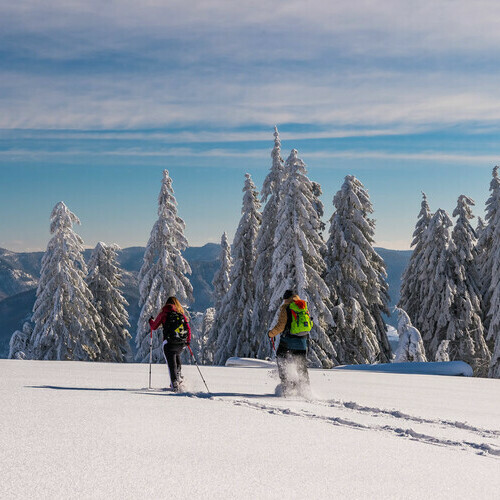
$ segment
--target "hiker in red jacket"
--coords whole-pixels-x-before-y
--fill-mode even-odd
[[[186,316],[183,308],[176,297],[169,297],[165,305],[155,319],[149,318],[149,326],[155,331],[161,324],[163,327],[163,352],[169,369],[172,391],[179,392],[182,388],[181,382],[183,378],[181,372],[181,365],[180,354],[185,347],[190,344],[191,338],[191,331],[188,318]]]

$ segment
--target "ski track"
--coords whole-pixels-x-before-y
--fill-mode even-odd
[[[275,415],[282,415],[322,422],[332,425],[370,431],[383,432],[427,444],[452,448],[468,451],[472,451],[481,456],[500,457],[500,448],[486,443],[481,443],[465,440],[460,441],[437,437],[422,433],[409,428],[387,425],[369,425],[361,423],[342,417],[321,415],[305,410],[294,410],[281,406],[273,406],[268,404],[255,402],[245,399],[230,399],[206,393],[195,393],[187,392],[174,394],[171,396],[184,396],[203,399],[207,399],[265,412]],[[477,428],[464,422],[418,417],[406,414],[398,410],[387,410],[375,407],[363,406],[353,402],[345,402],[337,400],[322,401],[298,398],[290,400],[317,406],[350,410],[360,414],[368,414],[375,417],[382,415],[401,420],[405,422],[437,426],[447,429],[457,429],[475,433],[483,437],[494,438],[500,436],[500,431]]]

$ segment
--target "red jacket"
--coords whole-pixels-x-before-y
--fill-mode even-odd
[[[164,323],[167,317],[170,312],[177,312],[175,308],[172,304],[166,304],[162,309],[158,315],[154,320],[150,319],[149,324],[152,329],[155,330]],[[187,317],[183,315],[187,328],[188,332],[187,340],[186,341],[188,345],[191,340],[191,331],[189,323]]]

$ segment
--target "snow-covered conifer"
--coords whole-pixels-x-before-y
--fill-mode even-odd
[[[219,310],[223,299],[229,290],[230,286],[230,275],[232,264],[231,251],[226,232],[224,232],[221,238],[221,252],[219,257],[220,263],[220,267],[215,274],[212,282],[213,286],[213,293],[212,293],[215,311]]]
[[[186,274],[191,274],[191,268],[181,252],[187,248],[188,242],[184,235],[185,223],[177,214],[177,204],[172,186],[172,181],[167,170],[164,170],[161,188],[158,200],[158,219],[153,226],[144,256],[143,264],[138,276],[140,297],[139,305],[142,307],[138,324],[135,342],[137,346],[136,360],[140,362],[149,362],[149,343],[150,331],[148,321],[149,317],[156,316],[164,305],[169,296],[175,296],[183,304],[192,301],[192,286]],[[164,358],[161,349],[161,340],[158,333],[153,336],[153,363],[163,362]]]
[[[201,331],[201,344],[202,342],[200,359],[201,364],[213,364],[213,346],[211,343],[211,336],[215,318],[216,312],[215,308],[208,308],[205,312],[203,316],[202,326]]]
[[[489,376],[495,378],[500,378],[500,189],[497,168],[496,166],[493,173],[492,190],[492,194],[487,204],[487,213],[486,217],[488,224],[482,233],[485,237],[483,241],[482,249],[485,254],[481,269],[483,281],[484,301],[484,305],[486,312],[486,318],[485,322],[488,326],[486,339],[490,346],[492,351],[491,362],[489,368]],[[489,288],[485,288],[489,283]]]
[[[256,296],[256,300],[269,301],[269,309],[278,314],[284,292],[289,289],[308,302],[308,306],[314,325],[310,338],[309,360],[316,366],[331,367],[335,361],[335,351],[326,331],[334,322],[331,311],[330,292],[322,277],[325,270],[323,255],[325,244],[319,233],[321,229],[321,222],[318,215],[318,201],[312,183],[307,176],[306,164],[298,157],[298,151],[293,148],[285,166],[287,177],[282,188],[274,242],[275,250],[273,254],[270,287],[272,295]]]
[[[481,217],[478,216],[477,219],[476,232],[476,236],[479,241],[479,239],[482,233],[486,226],[486,225],[484,221]],[[477,250],[477,244],[476,246],[476,252]]]
[[[386,326],[381,313],[388,313],[388,288],[384,261],[373,249],[375,221],[369,217],[373,209],[368,193],[361,182],[353,176],[348,175],[333,200],[335,211],[330,220],[329,236],[325,260],[327,268],[325,280],[332,293],[332,300],[338,305],[340,317],[337,321],[337,327],[332,331],[331,336],[341,364],[385,363],[391,359],[391,351],[386,332]]]
[[[448,340],[442,340],[439,344],[438,348],[435,355],[435,361],[438,362],[448,362],[450,361],[449,352],[449,347],[450,341]]]
[[[216,364],[224,364],[227,358],[232,356],[247,357],[257,357],[258,341],[252,334],[251,325],[252,310],[255,288],[253,273],[255,265],[256,255],[255,242],[261,221],[260,206],[256,189],[250,175],[246,173],[242,210],[242,216],[232,246],[232,266],[230,276],[230,289],[223,299],[220,308],[221,317],[223,321],[220,325],[220,330],[217,336],[217,342],[214,346],[215,351],[214,360]]]
[[[323,194],[322,192],[321,185],[315,181],[311,182],[312,186],[312,195],[313,193],[312,203],[318,215],[320,222],[319,229],[319,233],[322,239],[323,237],[323,231],[325,230],[326,226],[322,219],[324,215],[324,206],[319,197]]]
[[[107,345],[101,347],[101,351],[98,360],[103,361],[123,362],[130,360],[131,352],[129,341],[131,337],[127,329],[129,325],[126,307],[128,304],[121,292],[123,285],[121,278],[122,273],[118,265],[117,258],[118,245],[109,246],[100,241],[93,251],[88,264],[88,274],[86,280],[93,297],[93,304],[99,314],[101,320],[102,334],[108,340]]]
[[[407,312],[408,315],[415,325],[418,320],[418,313],[422,298],[421,294],[419,277],[421,272],[421,262],[424,245],[424,235],[432,215],[430,211],[425,193],[422,193],[422,197],[421,208],[415,228],[411,245],[414,249],[411,256],[407,267],[403,274],[402,279],[399,307]]]
[[[425,348],[419,331],[411,323],[411,321],[406,312],[400,308],[396,308],[398,315],[398,329],[399,341],[398,348],[395,354],[394,362],[426,362]]]
[[[494,344],[493,351],[491,357],[491,361],[489,369],[488,376],[492,378],[500,378],[500,336],[497,330],[496,338]]]
[[[199,364],[203,364],[201,360],[203,351],[205,346],[202,328],[204,314],[200,312],[190,311],[186,314],[189,318],[189,323],[191,331],[191,339],[190,346],[195,358]],[[182,364],[194,364],[190,351],[188,349],[184,349],[181,355],[181,360]]]
[[[481,315],[481,303],[480,284],[476,264],[476,237],[475,232],[470,223],[473,216],[471,208],[474,204],[473,200],[466,196],[462,195],[458,198],[457,206],[453,213],[453,217],[458,217],[452,233],[452,244],[449,248],[449,256],[455,292],[445,339],[450,340],[448,351],[451,360],[462,360],[471,365],[476,375],[486,376],[490,359],[490,354],[486,345]]]
[[[92,303],[92,295],[85,281],[87,268],[82,255],[83,249],[83,240],[73,230],[73,224],[81,222],[66,206],[63,202],[58,202],[51,213],[51,224],[50,231],[53,236],[42,259],[41,274],[33,310],[32,321],[34,325],[29,348],[34,359],[61,360],[96,360],[100,353],[100,346],[106,346],[107,340],[99,336],[100,328],[100,318]]]
[[[493,291],[492,282],[494,271],[494,247],[500,245],[499,241],[495,242],[494,235],[499,220],[500,204],[500,179],[498,173],[499,166],[494,166],[492,173],[492,177],[489,188],[490,195],[486,203],[486,209],[485,224],[478,235],[477,247],[477,266],[479,270],[479,276],[481,283],[481,287],[483,314],[483,321],[486,332],[488,331],[490,322],[491,298]]]
[[[29,359],[30,355],[28,351],[29,347],[29,343],[32,332],[32,326],[29,322],[25,322],[22,327],[22,331],[16,330],[11,337],[9,345],[9,352],[8,359]]]
[[[223,300],[229,291],[231,283],[230,278],[232,265],[231,248],[228,242],[226,231],[221,238],[221,251],[219,256],[220,264],[220,268],[215,274],[212,283],[213,284],[214,316],[208,336],[208,343],[205,351],[210,354],[212,360],[218,344],[218,340],[222,327],[225,322],[225,316],[222,309]]]
[[[277,223],[278,209],[280,201],[280,191],[285,178],[284,162],[281,156],[281,144],[277,127],[275,127],[274,138],[274,147],[271,153],[272,163],[270,170],[264,181],[261,193],[261,202],[266,203],[262,213],[262,221],[256,241],[257,258],[254,271],[255,289],[255,298],[252,317],[252,335],[259,340],[258,357],[264,358],[271,355],[270,344],[267,337],[267,333],[270,328],[275,312],[269,310],[269,303],[268,299],[272,293],[270,286],[272,262],[272,258],[274,251],[274,240]]]
[[[426,351],[427,359],[434,359],[441,341],[447,338],[446,333],[450,320],[451,309],[456,292],[456,285],[453,279],[448,250],[449,245],[454,245],[450,237],[450,229],[452,222],[445,210],[439,209],[432,217],[424,234],[424,246],[419,268],[419,284],[422,299],[418,313],[417,319],[414,323],[421,333]]]

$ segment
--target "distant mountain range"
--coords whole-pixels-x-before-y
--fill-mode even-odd
[[[21,328],[24,321],[30,319],[39,277],[43,252],[16,253],[0,248],[0,358],[5,358],[8,354],[10,336],[15,330]],[[191,307],[193,311],[202,312],[212,305],[212,280],[219,266],[220,245],[210,243],[200,247],[190,247],[183,253],[192,268],[191,280],[195,300]],[[131,325],[130,332],[134,336],[139,313],[137,275],[142,264],[145,247],[130,247],[120,251],[118,255],[119,264],[123,270],[124,295],[129,303],[128,309]],[[399,298],[400,280],[412,251],[401,251],[376,248],[377,251],[384,260],[387,266],[389,290],[391,297],[391,310]],[[397,325],[392,314],[387,323]],[[84,251],[84,256],[87,261],[92,250]]]

